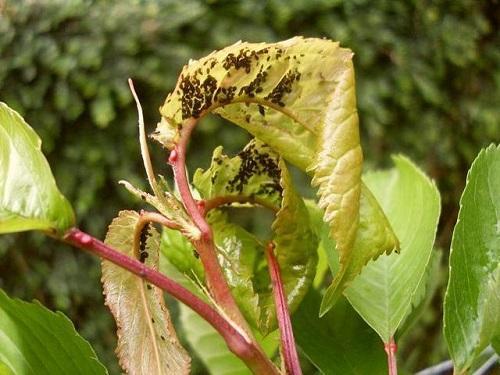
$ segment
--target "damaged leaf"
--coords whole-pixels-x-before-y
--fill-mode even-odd
[[[128,374],[188,374],[190,369],[190,357],[178,341],[175,331],[164,303],[162,291],[135,275],[107,261],[102,261],[102,281],[107,304],[115,318],[118,329],[118,343],[117,352],[121,366]],[[121,211],[118,217],[114,219],[109,228],[105,241],[107,245],[121,251],[130,256],[138,258],[150,267],[158,269],[159,234],[152,226],[146,225],[141,231],[138,249],[134,249],[134,235],[139,219],[139,214],[134,211]]]
[[[330,234],[336,241],[341,268],[331,288],[337,296],[371,258],[398,248],[399,244],[379,205],[361,181],[362,160],[354,88],[354,74],[351,51],[327,40],[296,37],[282,42],[267,44],[239,43],[215,52],[184,67],[175,89],[167,98],[161,110],[162,118],[153,136],[170,150],[174,147],[185,124],[210,112],[214,112],[242,127],[270,146],[286,160],[311,173],[313,186],[318,187],[319,205],[324,211],[324,220],[330,224]],[[368,248],[364,245],[367,238],[375,233],[378,240]]]

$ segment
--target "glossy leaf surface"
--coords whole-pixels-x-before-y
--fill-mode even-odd
[[[41,140],[31,127],[24,120],[20,115],[5,104],[0,102],[0,233],[16,232],[30,230],[43,230],[61,235],[74,224],[74,214],[71,206],[58,189],[47,161],[41,151]]]
[[[449,350],[457,373],[464,373],[471,365],[474,359],[492,341],[500,341],[500,147],[492,145],[481,151],[473,163],[467,175],[467,183],[460,201],[460,209],[452,240],[450,259],[450,272],[444,307],[444,331]]]
[[[0,374],[32,375],[99,374],[107,374],[107,370],[98,360],[94,351],[88,342],[79,336],[70,320],[60,312],[55,313],[47,309],[37,302],[30,303],[8,297],[4,292],[0,289]]]
[[[103,261],[102,270],[103,274],[102,278],[106,302],[114,316],[118,327],[118,345],[117,352],[121,365],[129,374],[188,374],[190,367],[190,358],[178,341],[175,331],[164,303],[162,291],[133,274],[107,261]],[[153,227],[145,226],[141,233],[138,250],[134,248],[134,232],[139,220],[139,214],[133,211],[123,211],[112,221],[105,239],[106,244],[131,256],[140,258],[147,265],[158,269],[159,235]]]
[[[385,343],[393,336],[406,315],[411,311],[412,305],[421,283],[425,283],[425,272],[431,256],[440,212],[440,195],[434,183],[408,159],[402,156],[392,157],[396,168],[386,171],[368,173],[364,180],[381,204],[401,242],[401,253],[382,256],[366,265],[361,273],[346,290],[345,294],[353,306],[358,312],[379,335]]]

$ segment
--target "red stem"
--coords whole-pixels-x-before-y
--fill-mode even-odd
[[[102,242],[88,234],[76,228],[71,228],[64,237],[67,242],[77,247],[88,251],[125,269],[144,279],[158,287],[185,304],[196,312],[218,331],[224,339],[230,350],[244,361],[251,370],[257,374],[278,374],[277,369],[257,345],[250,339],[237,329],[216,310],[192,293],[169,278],[157,271],[145,265],[139,261],[124,254],[108,246]]]
[[[396,358],[397,346],[395,342],[393,337],[391,337],[389,343],[384,343],[384,349],[387,355],[388,369],[388,375],[397,375],[398,371],[397,370],[397,360]]]
[[[185,121],[182,128],[179,141],[175,149],[171,151],[169,162],[172,167],[176,183],[182,200],[187,212],[191,217],[201,233],[201,239],[192,242],[196,248],[204,267],[208,287],[218,305],[223,308],[224,312],[249,335],[253,339],[252,333],[238,307],[224,277],[222,270],[218,261],[214,243],[212,230],[210,226],[204,218],[204,209],[198,205],[193,197],[189,186],[186,169],[186,155],[187,145],[192,132],[197,123],[197,119],[192,118]]]
[[[271,241],[266,248],[266,253],[270,276],[272,282],[274,299],[276,307],[277,318],[281,337],[281,349],[287,375],[301,375],[302,373],[295,343],[286,297],[280,273],[279,265],[274,254],[274,245]]]

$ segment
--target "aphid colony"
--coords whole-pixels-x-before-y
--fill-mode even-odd
[[[269,72],[273,67],[273,61],[290,60],[290,56],[284,56],[284,52],[281,48],[275,47],[264,48],[260,50],[252,50],[247,47],[240,49],[238,54],[230,53],[220,61],[215,57],[209,57],[203,62],[203,66],[190,73],[186,72],[181,74],[178,87],[175,93],[181,105],[182,119],[197,118],[204,112],[210,109],[213,105],[222,106],[229,104],[235,101],[250,101],[264,91],[263,86],[269,78]],[[300,80],[301,74],[295,66],[285,72],[275,86],[266,88],[267,95],[261,98],[262,102],[266,102],[283,108],[286,104],[284,99],[285,95],[292,92],[294,83]],[[248,84],[241,86],[237,86],[237,78],[235,86],[228,84],[227,78],[239,70],[243,70],[248,74],[258,69],[254,79]],[[221,67],[226,71],[223,79],[219,81],[213,76],[220,76]],[[264,107],[259,104],[259,114],[265,115]],[[297,60],[297,55],[292,55],[293,59]],[[167,99],[167,103],[171,101],[172,97]],[[218,68],[218,75],[214,70]]]

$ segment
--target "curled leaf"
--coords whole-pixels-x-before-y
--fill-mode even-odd
[[[252,133],[255,137],[269,145],[285,159],[312,174],[314,186],[318,187],[319,205],[324,211],[324,220],[329,223],[331,236],[336,240],[342,273],[336,277],[332,289],[342,291],[348,283],[372,257],[398,248],[398,242],[388,222],[376,201],[363,186],[361,179],[362,161],[354,87],[354,72],[352,62],[352,52],[331,41],[298,37],[276,43],[237,43],[198,60],[190,62],[183,70],[175,89],[167,98],[161,110],[162,120],[153,136],[169,149],[176,144],[179,134],[186,122],[200,117],[209,112],[215,112]],[[358,244],[364,242],[368,235],[376,232],[378,239],[366,254],[367,247]]]
[[[240,226],[230,222],[225,214],[217,210],[210,212],[207,218],[213,229],[214,235],[214,240],[217,246],[218,257],[226,279],[236,300],[246,319],[255,327],[261,326],[261,308],[260,298],[254,286],[255,271],[262,253],[263,246],[257,238]]]
[[[394,248],[395,243],[399,246],[399,242],[390,225],[384,213],[379,207],[375,198],[369,190],[362,184],[362,190],[364,193],[361,197],[360,215],[361,219],[352,251],[344,255],[340,252],[337,262],[339,263],[338,271],[335,274],[334,279],[324,295],[320,311],[321,316],[327,312],[338,300],[345,289],[369,261],[376,258],[381,254],[379,249],[384,249],[388,255]]]
[[[118,327],[118,345],[117,352],[121,365],[126,372],[132,374],[188,374],[190,367],[190,358],[178,340],[167,309],[164,303],[162,291],[133,274],[107,261],[102,262],[102,281],[107,304],[114,316]],[[130,256],[138,257],[141,261],[154,268],[158,268],[159,234],[154,228],[147,225],[141,230],[139,249],[134,248],[134,234],[139,221],[139,214],[133,211],[122,211],[112,222],[107,233],[105,243],[110,246],[125,253]],[[135,253],[136,249],[140,254]]]

